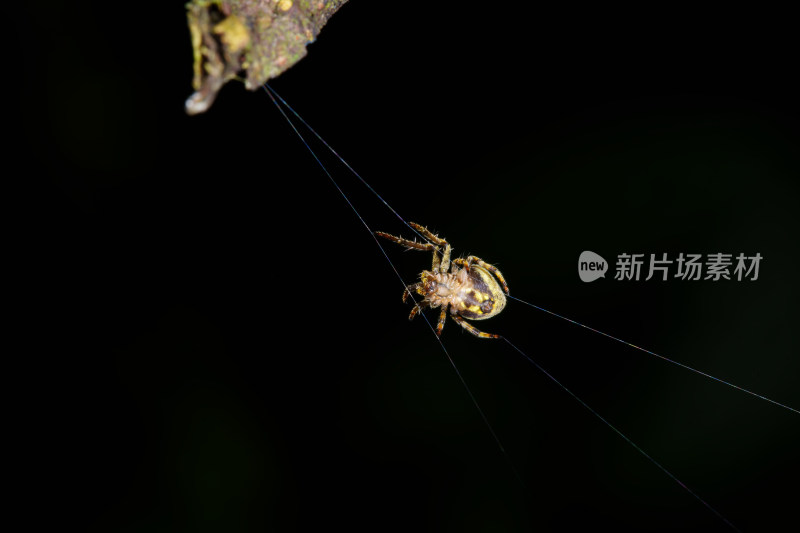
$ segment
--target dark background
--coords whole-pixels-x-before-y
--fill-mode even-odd
[[[729,530],[723,522],[504,342],[474,339],[449,321],[441,338],[507,451],[502,454],[432,333],[421,319],[409,324],[399,282],[379,248],[262,91],[251,93],[233,81],[206,115],[188,118],[183,111],[193,72],[183,1],[140,4],[105,2],[59,5],[19,15],[15,35],[26,59],[13,111],[24,119],[11,150],[26,162],[18,177],[37,185],[35,202],[16,231],[30,246],[20,257],[30,314],[20,313],[34,327],[12,410],[24,424],[12,436],[26,452],[15,459],[25,473],[21,495],[36,506],[29,519],[52,519],[98,531],[303,531],[337,527],[374,531],[552,531],[610,527],[617,531]],[[271,84],[407,219],[427,225],[449,239],[458,254],[474,253],[501,267],[515,296],[798,409],[797,306],[799,125],[795,33],[782,13],[637,10],[554,9],[485,2],[404,4],[353,0],[331,19],[305,59]],[[507,337],[743,531],[765,531],[796,522],[800,416],[512,300],[501,316],[475,325]],[[579,281],[575,264],[581,251],[593,250],[612,262],[622,253],[761,253],[758,281]],[[323,160],[371,228],[411,236],[406,227],[327,154]],[[406,283],[429,265],[430,255],[384,246]]]

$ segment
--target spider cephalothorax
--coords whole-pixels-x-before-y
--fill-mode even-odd
[[[403,295],[404,303],[412,290],[423,296],[423,300],[416,304],[408,319],[412,319],[425,307],[442,308],[437,327],[437,334],[440,335],[449,309],[451,318],[472,334],[481,338],[501,338],[497,335],[482,332],[463,319],[482,320],[496,315],[502,311],[506,303],[507,284],[499,270],[495,267],[474,256],[450,260],[451,246],[445,239],[440,238],[421,225],[411,222],[411,226],[430,242],[422,243],[398,237],[382,232],[376,232],[377,235],[415,250],[433,251],[433,265],[431,270],[422,271],[419,283],[408,286]]]

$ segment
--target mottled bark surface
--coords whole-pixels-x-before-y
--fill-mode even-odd
[[[187,5],[194,57],[194,74],[193,85],[195,92],[186,100],[186,112],[192,114],[204,112],[210,107],[221,87],[228,81],[243,73],[246,87],[252,91],[285,71],[307,54],[306,46],[314,40],[326,22],[347,0],[194,0]]]

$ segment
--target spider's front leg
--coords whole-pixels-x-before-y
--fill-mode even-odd
[[[438,245],[429,242],[427,243],[422,243],[396,236],[380,231],[375,231],[376,235],[406,247],[408,249],[424,251],[433,251],[433,272],[440,272],[440,266],[439,253],[441,253]],[[447,257],[449,258],[449,251],[448,249]],[[425,232],[430,233],[425,230]]]
[[[426,239],[436,245],[434,248],[434,253],[432,270],[435,272],[447,273],[450,267],[451,246],[446,240],[433,233],[425,227],[414,222],[408,222],[415,229]],[[441,247],[445,250],[443,252],[439,251]],[[439,256],[440,252],[442,256],[440,260]]]
[[[432,271],[436,273],[447,273],[450,267],[451,246],[446,240],[439,237],[423,226],[413,222],[408,223],[425,238],[432,242],[423,243],[414,241],[399,237],[380,231],[375,232],[376,235],[411,249],[425,251],[433,251]]]
[[[381,237],[411,249],[426,251],[430,251],[436,249],[436,245],[429,243],[422,243],[395,236],[381,231],[376,231],[375,234]]]

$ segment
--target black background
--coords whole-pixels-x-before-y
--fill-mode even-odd
[[[370,235],[262,91],[252,93],[230,82],[207,115],[187,117],[182,104],[191,92],[192,58],[183,2],[54,5],[16,18],[15,35],[26,60],[15,110],[25,118],[12,148],[26,163],[21,175],[39,188],[18,232],[31,246],[20,256],[31,312],[21,316],[35,327],[13,410],[26,425],[12,435],[28,453],[17,458],[28,483],[19,491],[37,507],[32,519],[52,518],[96,531],[302,531],[336,527],[375,531],[559,531],[609,527],[617,531],[729,530],[723,522],[504,342],[474,339],[449,322],[441,339],[506,449],[501,452],[425,321],[407,322],[399,281]],[[451,241],[457,254],[474,253],[501,267],[515,296],[796,408],[800,406],[797,319],[798,84],[793,80],[797,43],[782,13],[717,12],[529,7],[527,3],[416,3],[352,1],[330,20],[304,60],[271,83],[405,219],[424,223]],[[502,315],[476,326],[504,335],[743,531],[765,531],[796,522],[799,417],[793,413],[512,300]],[[593,250],[612,262],[619,253],[759,253],[764,257],[758,281],[615,281],[612,275],[588,285],[577,279],[576,262],[582,250]],[[322,159],[371,228],[410,236],[409,230],[328,154]],[[385,252],[409,284],[431,257],[388,244]]]

